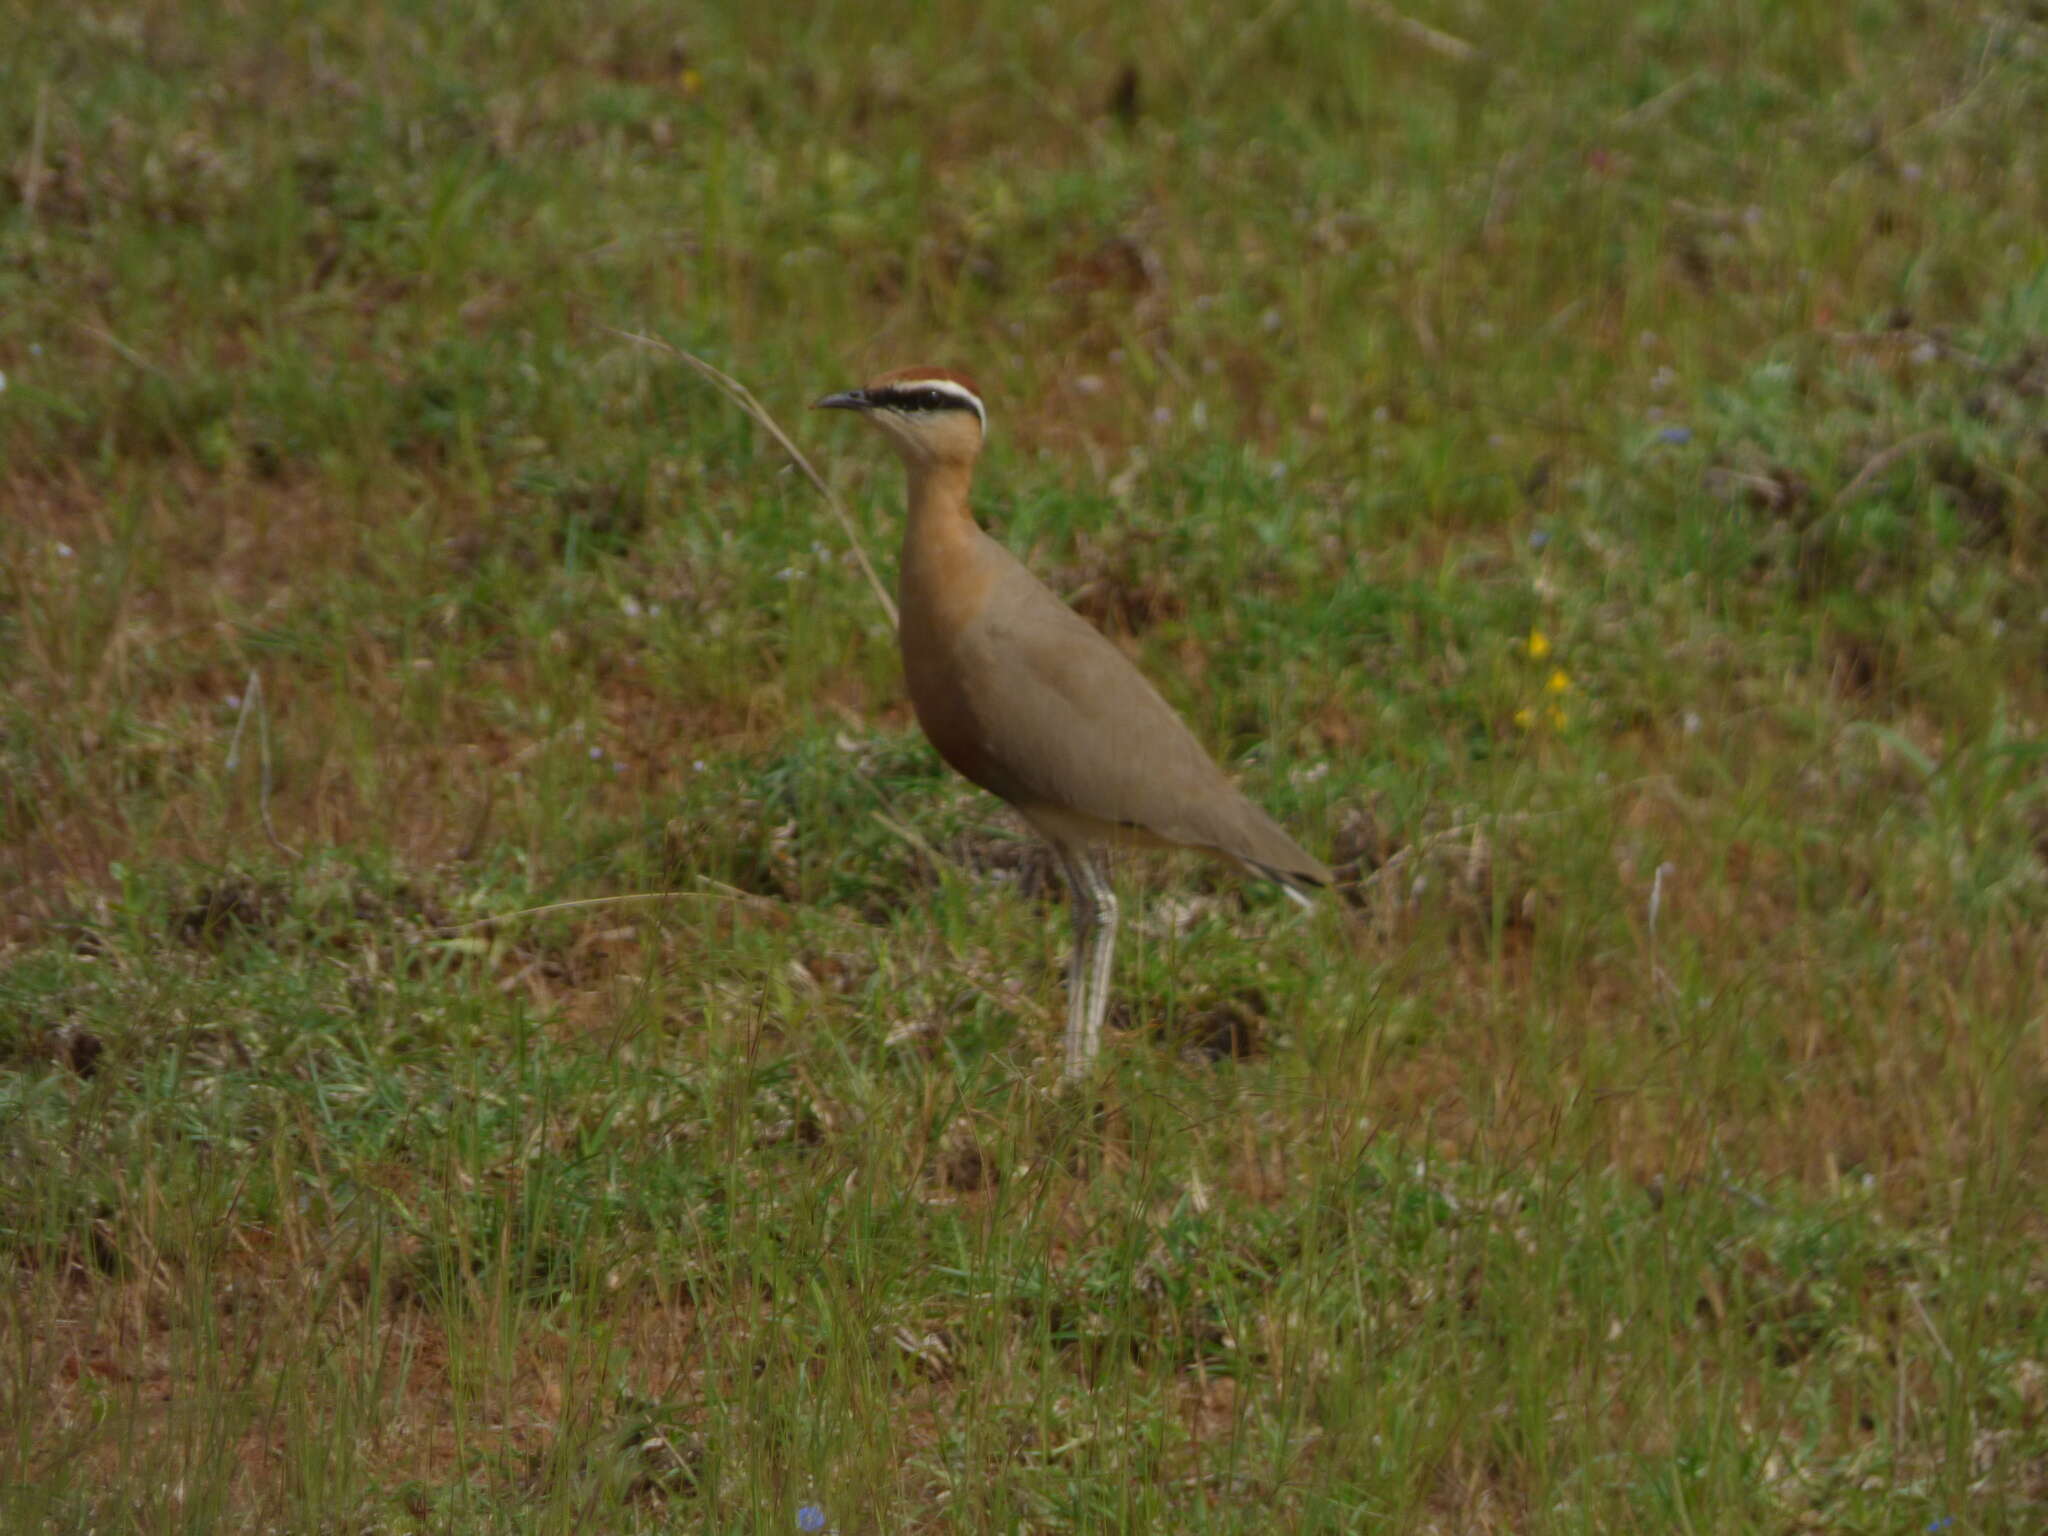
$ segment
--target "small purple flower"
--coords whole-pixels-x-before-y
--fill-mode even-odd
[[[1944,1516],[1931,1521],[1925,1529],[1930,1533],[1935,1533],[1944,1531],[1954,1526],[1954,1516]]]
[[[826,1513],[819,1504],[807,1503],[799,1506],[796,1515],[796,1523],[799,1530],[805,1533],[815,1533],[823,1531],[827,1522]]]
[[[1677,446],[1689,443],[1693,435],[1691,429],[1683,426],[1675,425],[1662,428],[1657,434],[1657,441],[1662,444]]]
[[[1528,546],[1532,552],[1540,552],[1544,550],[1551,540],[1551,535],[1547,530],[1535,529],[1528,536]]]

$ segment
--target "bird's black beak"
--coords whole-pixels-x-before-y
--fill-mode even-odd
[[[836,409],[864,411],[872,406],[865,389],[854,389],[825,396],[814,403],[813,409]]]

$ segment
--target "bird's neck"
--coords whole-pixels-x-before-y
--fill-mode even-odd
[[[936,634],[954,632],[966,624],[976,609],[988,582],[981,545],[982,536],[970,513],[968,492],[972,466],[962,464],[911,464],[909,472],[909,510],[899,566],[899,594],[906,649],[922,650]]]
[[[909,517],[905,534],[906,551],[921,548],[947,548],[965,540],[976,528],[970,510],[969,493],[972,465],[948,462],[928,462],[909,465]]]

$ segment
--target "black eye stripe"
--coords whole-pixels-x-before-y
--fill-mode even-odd
[[[984,432],[988,429],[986,414],[978,398],[962,386],[907,384],[872,386],[862,392],[866,404],[871,408],[909,415],[956,411],[972,414]]]
[[[888,405],[899,410],[916,410],[939,409],[952,404],[964,408],[964,402],[950,399],[934,389],[912,390],[892,389],[883,393],[881,399]]]

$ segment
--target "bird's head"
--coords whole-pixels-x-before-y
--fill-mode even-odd
[[[826,396],[815,403],[815,408],[859,411],[886,435],[906,464],[914,468],[947,464],[970,465],[981,449],[986,431],[986,413],[975,385],[963,374],[941,369],[923,367],[902,369],[881,375],[860,388]]]

